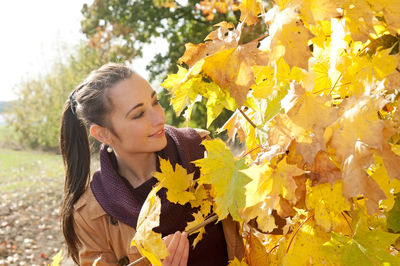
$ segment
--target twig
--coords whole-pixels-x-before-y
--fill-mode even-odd
[[[318,91],[312,93],[314,94],[317,94],[321,92],[332,88],[325,88]],[[348,82],[346,83],[341,84],[337,87],[341,87],[352,83],[350,82]]]
[[[249,42],[248,43],[256,42],[261,40],[269,36],[269,33],[267,33]]]
[[[245,153],[245,154],[240,157],[243,158],[252,152],[262,147],[259,145],[258,146]]]
[[[194,227],[187,230],[186,233],[189,235],[200,228],[205,226],[210,223],[218,219],[218,215],[217,217],[216,213],[201,223],[195,226]],[[132,266],[137,264],[145,260],[145,257],[142,257],[129,264],[126,266]]]
[[[239,108],[238,109],[240,112],[249,123],[255,128],[256,128],[256,126],[244,112]]]
[[[351,225],[346,217],[342,211],[341,213],[342,215],[346,221],[351,231],[353,237],[354,233],[354,232]]]
[[[314,217],[314,214],[313,214],[309,217],[298,227],[290,241],[286,251],[286,255],[287,254],[292,243],[295,237],[299,230],[310,218]]]
[[[342,77],[343,73],[340,74],[340,75],[333,86],[332,87],[328,94],[328,97],[332,92],[333,90],[336,86],[338,82]]]

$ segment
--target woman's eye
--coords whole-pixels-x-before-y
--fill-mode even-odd
[[[140,113],[133,117],[133,119],[137,119],[143,116],[144,112],[140,112]]]
[[[153,105],[155,105],[159,104],[159,100],[157,98],[153,103]]]

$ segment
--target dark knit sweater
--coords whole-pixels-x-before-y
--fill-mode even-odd
[[[107,214],[114,218],[135,228],[140,210],[148,194],[157,181],[154,177],[148,180],[137,188],[133,188],[126,178],[120,176],[117,171],[118,167],[114,153],[107,153],[105,149],[100,150],[100,162],[101,168],[94,175],[90,185],[92,191],[96,199]],[[190,173],[195,172],[194,177],[199,178],[199,170],[190,162],[203,157],[204,153],[204,148],[201,144],[201,138],[195,130],[191,129],[177,129],[166,125],[165,129],[167,140],[167,146],[162,150],[157,153],[157,171],[160,171],[158,156],[164,159],[168,159],[174,167],[177,163],[181,165]],[[206,225],[206,233],[203,238],[197,245],[195,249],[190,248],[188,265],[222,265],[227,265],[227,250],[221,223]],[[192,214],[195,210],[191,208],[189,204],[184,205],[174,204],[170,202],[166,199],[166,188],[158,191],[158,195],[161,199],[161,204],[160,226],[153,230],[160,233],[164,236],[175,233],[177,231],[183,231],[189,221],[193,220]],[[188,237],[191,245],[197,234]]]

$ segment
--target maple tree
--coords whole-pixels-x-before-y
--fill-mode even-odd
[[[335,1],[289,0],[276,0],[272,8],[265,13],[262,1],[247,0],[240,3],[241,21],[237,26],[224,22],[216,24],[216,29],[207,36],[204,43],[186,45],[186,51],[178,63],[185,63],[176,74],[169,75],[162,85],[172,93],[172,105],[178,114],[187,108],[187,120],[199,97],[206,99],[208,126],[224,108],[235,112],[221,129],[226,131],[230,139],[238,138],[246,146],[246,151],[237,158],[220,139],[203,141],[207,152],[205,158],[193,162],[201,169],[201,177],[195,181],[176,165],[175,171],[180,173],[177,181],[162,181],[174,171],[165,165],[156,176],[171,194],[184,190],[185,196],[180,205],[188,202],[199,209],[194,218],[194,223],[198,224],[213,212],[221,220],[229,215],[241,225],[246,254],[242,261],[234,259],[229,265],[319,265],[399,265],[400,210],[400,110],[400,58],[399,51],[400,29],[400,2],[396,0],[339,0]],[[242,30],[257,23],[264,23],[269,31],[249,42],[242,42]],[[179,180],[187,180],[184,187]]]

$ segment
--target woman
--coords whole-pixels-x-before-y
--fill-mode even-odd
[[[165,125],[164,112],[157,99],[156,93],[144,79],[127,67],[116,64],[108,64],[93,72],[71,95],[65,104],[60,131],[60,146],[66,168],[66,176],[62,214],[62,227],[69,253],[75,262],[81,265],[90,265],[99,258],[97,265],[126,265],[141,256],[135,248],[129,245],[134,235],[139,211],[146,197],[157,181],[151,174],[159,168],[158,155],[174,164],[178,163],[198,177],[199,172],[190,161],[201,158],[204,153],[200,136],[194,129],[178,129]],[[228,219],[223,222],[206,226],[206,234],[193,250],[191,244],[194,238],[182,233],[188,221],[194,220],[191,214],[195,211],[187,204],[183,206],[168,202],[164,189],[158,193],[162,202],[160,226],[153,230],[161,233],[169,251],[170,255],[163,261],[163,265],[226,265],[228,260],[235,256],[239,258],[243,257],[243,248],[241,239],[237,232],[236,224]],[[100,153],[100,170],[96,172],[90,181],[90,155],[88,133],[103,144]],[[142,265],[149,265],[144,261]]]

